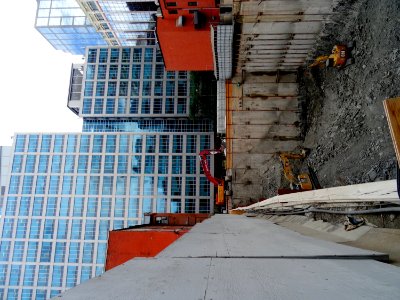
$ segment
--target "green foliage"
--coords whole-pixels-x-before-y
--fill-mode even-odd
[[[190,72],[190,99],[189,116],[191,119],[202,118],[206,117],[215,120],[216,118],[216,80],[212,72]]]

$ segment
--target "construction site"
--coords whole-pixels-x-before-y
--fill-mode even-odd
[[[398,299],[400,274],[400,172],[398,166],[400,149],[400,2],[391,0],[297,0],[231,1],[221,1],[220,13],[226,16],[226,6],[231,8],[227,17],[230,29],[215,29],[213,52],[218,88],[215,149],[201,149],[199,164],[207,178],[215,186],[213,210],[209,215],[177,217],[167,214],[151,217],[155,222],[113,233],[114,240],[122,244],[125,257],[105,273],[59,295],[64,299],[318,299]],[[167,235],[171,241],[147,255],[126,253],[145,253],[144,245],[154,249],[151,239],[164,241]],[[220,43],[226,46],[228,33],[232,34],[229,54],[221,58]],[[128,235],[133,239],[143,238],[137,247],[140,251],[132,251]],[[117,244],[112,253],[114,262],[122,255]],[[149,230],[153,238],[144,240]]]

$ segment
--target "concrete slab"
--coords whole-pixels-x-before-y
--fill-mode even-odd
[[[67,299],[208,299],[342,299],[397,299],[400,292],[400,268],[372,261],[324,260],[292,259],[250,259],[198,258],[194,259],[186,258],[159,258],[157,259],[138,259],[132,260],[76,287],[67,291],[58,298]]]
[[[382,258],[386,256],[379,252],[360,249],[311,238],[281,227],[265,220],[234,215],[217,215],[195,226],[190,233],[185,235],[160,253],[157,257],[282,257],[307,257],[311,258],[342,257],[373,258],[372,257]]]

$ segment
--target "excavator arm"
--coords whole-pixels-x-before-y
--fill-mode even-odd
[[[200,161],[201,166],[205,175],[208,180],[216,186],[218,190],[216,198],[216,205],[223,205],[224,203],[224,187],[225,183],[223,179],[213,177],[210,171],[209,164],[208,166],[207,156],[212,155],[213,155],[224,152],[222,148],[218,149],[210,150],[202,150],[199,155]]]

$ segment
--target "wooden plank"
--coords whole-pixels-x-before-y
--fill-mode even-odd
[[[392,139],[394,146],[397,159],[398,163],[400,163],[400,97],[398,98],[394,98],[388,99],[383,102],[388,123]]]

